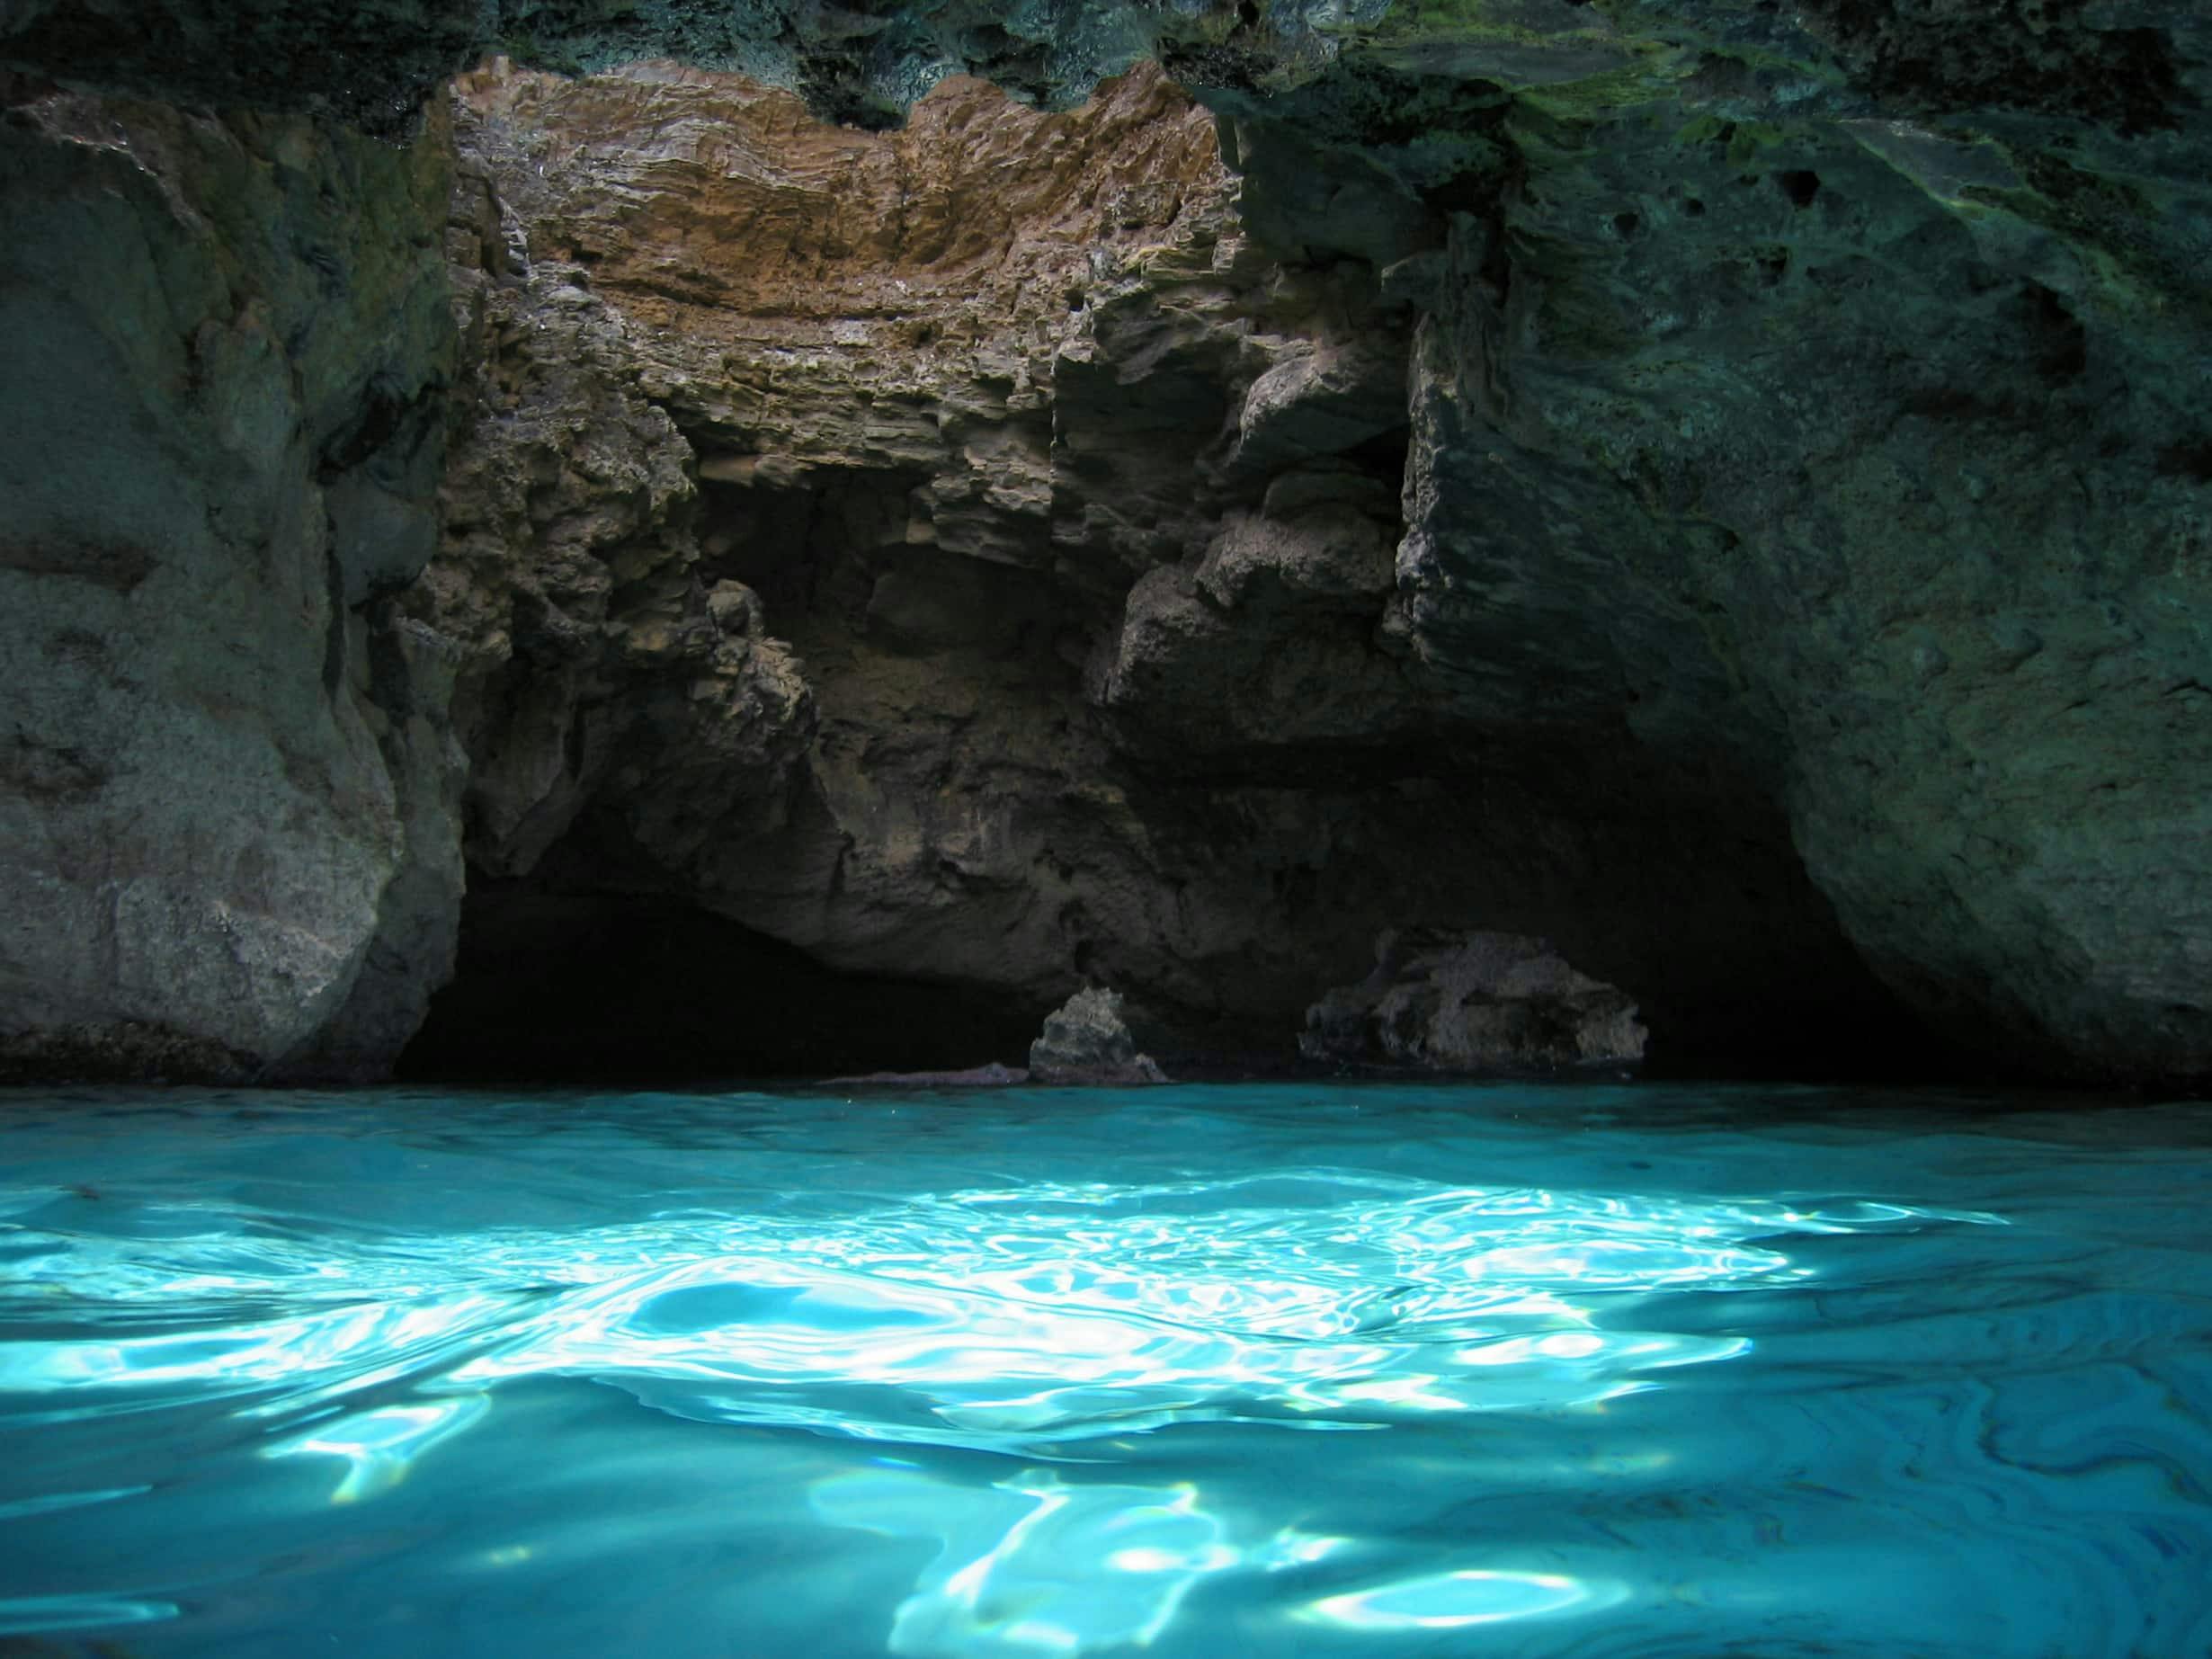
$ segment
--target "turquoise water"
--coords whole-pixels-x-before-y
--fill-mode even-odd
[[[0,1097],[0,1655],[1681,1655],[2199,1659],[2212,1652],[2212,1105],[2040,1109],[2031,1101],[1743,1087],[1267,1087],[910,1097],[146,1093]]]

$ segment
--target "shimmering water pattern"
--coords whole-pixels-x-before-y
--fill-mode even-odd
[[[1487,1655],[1770,1659],[2204,1659],[2212,1654],[2212,1106],[1749,1087],[1276,1085],[1135,1091],[651,1095],[79,1093],[0,1097],[0,1655],[929,1656]]]

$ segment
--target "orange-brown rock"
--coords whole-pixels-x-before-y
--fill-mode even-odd
[[[1546,932],[1612,977],[1670,980],[1646,1000],[1670,1013],[1712,1003],[1713,983],[1762,950],[1753,903],[1818,914],[1773,831],[1715,877],[1707,830],[1654,837],[1647,808],[1683,788],[1609,735],[1494,734],[1438,724],[1441,697],[1395,613],[1414,303],[1354,259],[1274,260],[1247,237],[1211,118],[1151,68],[1109,84],[1083,109],[1044,114],[967,80],[939,85],[897,134],[823,129],[786,93],[660,65],[574,82],[494,66],[456,89],[462,172],[452,241],[477,374],[449,488],[449,549],[415,594],[424,621],[470,642],[459,715],[473,755],[471,860],[504,879],[474,923],[486,936],[543,895],[648,890],[682,896],[842,968],[986,988],[1033,1021],[1088,979],[1120,986],[1166,1051],[1288,1052],[1301,1012],[1319,987],[1357,977],[1375,931],[1410,918]],[[1815,928],[1775,946],[1774,985],[1848,981],[1839,946]],[[1740,784],[1700,770],[1687,809],[1700,827]],[[1656,923],[1653,893],[1697,895],[1696,921]]]
[[[832,961],[1051,1000],[1086,977],[1126,986],[1133,1008],[1283,1030],[1382,924],[1538,934],[1639,1001],[1663,1054],[1702,1020],[1708,1048],[1845,1042],[1886,1020],[1857,959],[1990,1065],[2134,1081],[2212,1074],[2208,572],[2212,11],[2156,0],[1978,8],[1900,0],[1471,4],[1351,0],[680,4],[35,0],[0,13],[6,406],[0,481],[13,734],[0,864],[25,899],[0,973],[11,1052],[217,1071],[372,1070],[400,1039],[445,959],[456,871],[444,681],[473,762],[468,841],[475,872],[589,905],[654,890],[663,919],[709,905]],[[466,344],[454,374],[437,264],[440,144],[379,149],[326,117],[414,132],[418,94],[507,25],[539,61],[630,68],[600,80],[478,76],[457,105],[463,181],[448,234]],[[1057,106],[1147,57],[1201,93],[1215,124],[1147,70],[1057,116],[941,77],[961,67]],[[817,129],[783,94],[634,60],[662,52],[796,85],[816,113],[896,134]],[[397,609],[393,593],[429,552],[446,414],[458,417],[442,557]],[[176,101],[106,108],[98,89]]]
[[[987,84],[960,76],[938,85],[899,132],[872,133],[820,124],[791,92],[662,63],[576,81],[495,66],[456,83],[459,103],[530,168],[530,175],[503,177],[543,257],[584,265],[637,322],[695,335],[702,347],[814,349],[869,355],[852,329],[881,326],[886,357],[932,347],[913,368],[960,352],[1012,353],[1063,332],[1102,258],[1122,262],[1228,228],[1235,181],[1220,161],[1212,117],[1149,65],[1108,85],[1083,108],[1053,114],[1025,108]]]
[[[579,82],[497,68],[464,79],[458,94],[507,206],[527,229],[531,262],[563,264],[625,317],[640,387],[668,407],[700,451],[698,476],[709,484],[790,492],[824,470],[927,475],[898,530],[910,542],[1030,564],[1046,557],[1048,525],[1092,509],[1130,534],[1152,529],[1137,504],[1085,503],[1055,513],[1053,384],[1061,369],[1076,379],[1111,350],[1097,342],[1094,312],[1142,311],[1148,352],[1203,352],[1206,406],[1190,424],[1201,444],[1215,436],[1220,381],[1270,365],[1269,345],[1230,320],[1261,269],[1235,229],[1234,181],[1220,163],[1210,117],[1149,67],[1109,85],[1082,110],[1046,115],[1014,103],[995,88],[961,78],[939,85],[900,133],[870,134],[819,125],[795,95],[724,76],[649,66]],[[1145,504],[1170,521],[1189,517],[1185,503]],[[1173,456],[1179,482],[1195,450]]]

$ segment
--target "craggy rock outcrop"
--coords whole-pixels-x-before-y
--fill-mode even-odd
[[[643,395],[637,326],[581,286],[575,268],[535,260],[480,169],[459,173],[447,235],[467,376],[460,391],[452,466],[445,480],[445,550],[404,602],[419,623],[450,643],[458,665],[453,721],[473,761],[467,795],[468,861],[485,877],[528,872],[613,779],[624,805],[618,834],[644,849],[758,834],[782,821],[790,770],[814,728],[814,707],[788,648],[763,635],[760,598],[739,582],[702,578],[694,525],[693,452],[663,408]]]
[[[450,968],[461,878],[456,820],[462,758],[443,725],[452,668],[442,643],[397,618],[388,597],[432,556],[450,350],[433,210],[449,192],[442,134],[399,149],[285,118],[197,116],[5,81],[0,125],[0,1075],[358,1076],[388,1066]]]
[[[1333,988],[1307,1011],[1298,1049],[1307,1059],[1354,1063],[1383,1062],[1453,1072],[1550,1070],[1584,1066],[1631,1064],[1642,1060],[1648,1035],[1628,995],[1575,970],[1539,938],[1489,932],[1459,935],[1387,932],[1377,941],[1377,968],[1359,986]]]
[[[462,84],[455,248],[492,366],[448,486],[450,548],[409,601],[425,622],[470,646],[460,721],[475,756],[470,852],[479,870],[557,890],[647,889],[683,896],[840,967],[1063,995],[1095,973],[1124,984],[1185,1050],[1267,1050],[1318,986],[1355,974],[1377,927],[1407,912],[1571,932],[1579,954],[1666,983],[1689,1048],[1728,983],[1746,977],[1806,1003],[1870,995],[1788,850],[1779,821],[1716,765],[1661,773],[1611,733],[1515,736],[1440,724],[1435,682],[1391,630],[1413,312],[1346,272],[1285,265],[1251,245],[1209,116],[1151,70],[1112,85],[1084,110],[1042,117],[970,82],[941,85],[894,136],[823,129],[790,96],[725,77],[652,67],[578,83],[499,69]],[[749,643],[736,695],[644,696],[652,673],[682,682],[735,647],[696,619],[724,602]],[[762,747],[744,765],[709,747],[742,732]]]
[[[49,687],[5,855],[47,892],[104,892],[111,840],[74,784],[119,745],[81,720],[422,718],[422,738],[286,738],[285,753],[361,754],[427,837],[442,672],[472,759],[469,856],[548,894],[651,891],[720,912],[821,960],[1049,998],[1098,978],[1198,1044],[1247,1040],[1357,971],[1364,940],[1395,917],[1540,935],[1636,996],[1656,1054],[1887,1019],[1860,963],[1988,1065],[2104,1079],[2212,1075],[2212,13],[2154,1],[1959,6],[1713,0],[1084,1],[1018,14],[961,1],[843,6],[386,1],[340,25],[313,7],[39,0],[0,19],[0,64],[87,83],[402,125],[439,68],[504,31],[511,50],[588,67],[655,52],[748,70],[798,94],[666,67],[571,81],[504,73],[471,79],[453,244],[470,343],[444,554],[402,622],[379,596],[416,558],[430,346],[379,340],[435,193],[381,183],[397,154],[290,121],[141,111],[187,156],[237,146],[236,176],[19,117],[8,133],[10,221],[59,227],[91,212],[52,170],[110,168],[144,234],[94,236],[71,270],[119,311],[267,284],[270,351],[296,364],[285,482],[208,531],[236,551],[374,574],[317,608],[288,564],[236,599],[198,586],[164,605],[158,640],[45,608],[102,552],[55,551],[83,494],[52,461],[214,488],[258,371],[196,342],[205,317],[236,333],[249,307],[148,329],[37,317],[9,346],[38,388],[22,489],[37,546],[7,578],[44,582],[11,682]],[[433,867],[398,843],[263,914],[317,941],[383,906],[388,971],[358,982],[425,985]],[[24,1039],[103,1021],[208,1021],[90,947],[20,944]],[[353,997],[350,943],[325,977],[259,944],[231,957],[257,1065]],[[245,656],[208,651],[101,704],[58,638],[127,638],[149,664],[193,629]],[[359,847],[373,789],[272,797],[269,820]],[[238,668],[290,606],[286,651],[358,611],[341,673]],[[197,872],[189,790],[149,797],[144,816]],[[162,923],[185,986],[213,981],[205,919]],[[101,938],[88,908],[25,911],[21,940]],[[1093,104],[1039,115],[952,71],[1071,103],[1110,72]],[[161,579],[206,584],[225,560],[165,556]],[[107,489],[84,549],[129,543]]]
[[[1041,1032],[1029,1051],[1029,1081],[1049,1085],[1086,1084],[1110,1085],[1158,1084],[1169,1081],[1151,1057],[1137,1051],[1124,1018],[1122,999],[1118,993],[1098,987],[1084,987],[1047,1018]]]
[[[1252,1019],[1405,908],[1549,933],[1678,1030],[1740,994],[1818,1001],[1852,984],[1811,873],[1860,952],[1916,1005],[1999,1064],[2106,1074],[2187,1074],[2208,1064],[2201,732],[2191,723],[2204,582],[2182,372],[2205,313],[2184,250],[2095,169],[2126,165],[2185,193],[2186,85],[2131,133],[2049,89],[1987,115],[1985,137],[1936,137],[1882,111],[1927,40],[1810,21],[1756,44],[1883,82],[1811,83],[1677,13],[1644,38],[1564,7],[1521,29],[1397,14],[1319,67],[1182,59],[1227,119],[1244,180],[1236,193],[1142,77],[1056,127],[948,87],[892,141],[804,128],[795,106],[673,71],[566,85],[514,77],[471,94],[506,149],[486,166],[534,238],[639,325],[643,382],[700,453],[706,561],[754,588],[807,664],[824,724],[788,834],[676,859],[675,885],[832,960],[1040,984],[1104,967],[1156,1006]],[[1101,200],[1073,150],[1114,156],[1120,213],[1052,220],[1050,205]],[[1992,94],[2002,73],[1931,70],[1913,103]],[[1479,780],[1485,810],[1408,802]],[[1083,677],[1057,684],[1041,638]]]
[[[1001,0],[922,0],[921,4],[823,4],[819,0],[659,0],[649,5],[593,0],[14,0],[0,16],[0,64],[106,89],[155,94],[177,102],[326,113],[379,132],[408,129],[440,82],[495,48],[537,66],[574,74],[665,58],[798,89],[822,120],[869,129],[899,125],[906,108],[950,75],[975,74],[1052,108],[1079,103],[1102,79],[1159,57],[1249,76],[1258,67],[1284,73],[1329,58],[1340,31],[1382,14],[1387,0],[1271,0],[1263,23],[1258,7],[1229,0],[1061,0],[1048,6],[1009,6]]]

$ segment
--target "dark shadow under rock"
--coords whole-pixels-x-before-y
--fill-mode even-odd
[[[464,904],[459,971],[401,1060],[401,1076],[416,1081],[682,1081],[817,1078],[869,1072],[946,1071],[976,1066],[979,1057],[1021,1055],[1042,1005],[993,990],[835,971],[786,943],[665,897],[547,894],[522,883],[481,883]]]
[[[1599,1065],[1633,1065],[1642,1059],[1648,1033],[1637,1019],[1637,1004],[1625,992],[1575,970],[1540,937],[1484,932],[1453,934],[1387,932],[1378,941],[1376,969],[1361,986],[1333,988],[1308,1010],[1299,1048],[1308,1059],[1411,1065],[1436,1070],[1522,1072]]]

